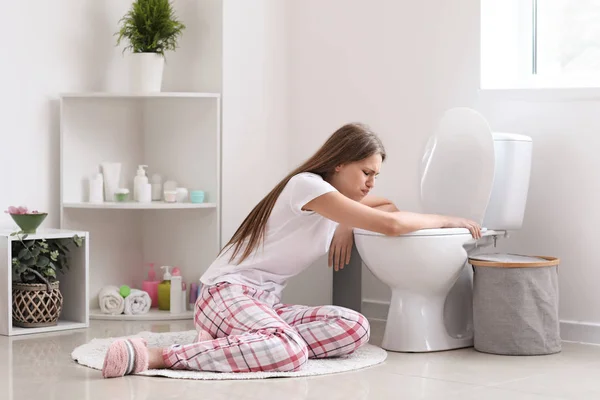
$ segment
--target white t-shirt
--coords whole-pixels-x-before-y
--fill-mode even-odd
[[[288,279],[298,274],[328,252],[333,235],[338,224],[314,212],[301,210],[307,203],[322,195],[336,190],[332,185],[322,179],[319,175],[311,173],[300,173],[291,178],[277,200],[267,222],[264,239],[253,252],[239,265],[229,262],[234,247],[229,248],[216,259],[200,279],[203,284],[210,285],[220,282],[240,284],[271,292],[280,298]],[[241,247],[236,259],[240,258],[245,247]]]

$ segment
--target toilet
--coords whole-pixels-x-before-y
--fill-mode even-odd
[[[525,210],[531,169],[532,139],[521,134],[492,132],[485,118],[470,108],[453,108],[444,113],[434,134],[428,141],[422,160],[420,172],[420,195],[422,212],[463,217],[476,221],[482,225],[482,238],[474,240],[468,230],[460,228],[425,229],[394,237],[359,229],[354,232],[356,247],[364,263],[377,278],[390,287],[392,294],[382,346],[386,350],[401,352],[425,352],[455,349],[473,346],[472,300],[472,271],[467,262],[468,256],[479,249],[495,245],[497,239],[504,239],[510,231],[521,229]]]

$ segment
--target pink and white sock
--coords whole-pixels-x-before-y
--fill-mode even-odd
[[[117,340],[110,345],[105,358],[102,373],[104,378],[120,377],[125,375],[138,373],[148,369],[148,365],[149,359],[146,340],[142,338],[132,338],[130,339],[123,339]]]

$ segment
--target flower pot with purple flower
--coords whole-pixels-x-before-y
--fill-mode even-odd
[[[6,212],[10,215],[15,222],[21,229],[23,233],[31,234],[35,234],[37,229],[48,215],[48,213],[41,213],[36,210],[30,212],[27,208],[22,206],[18,207],[10,206]]]

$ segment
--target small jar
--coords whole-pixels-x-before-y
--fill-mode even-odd
[[[177,191],[175,190],[165,190],[164,193],[164,201],[168,203],[175,203],[177,200]]]
[[[118,202],[125,202],[128,200],[129,196],[129,189],[125,188],[120,188],[116,190],[115,195],[115,201]]]
[[[188,201],[188,190],[185,188],[179,187],[176,189],[177,197],[177,202],[183,203]]]
[[[193,190],[195,191],[191,191],[190,196],[191,202],[196,204],[205,202],[204,201],[204,197],[205,197],[204,191],[200,190]]]

